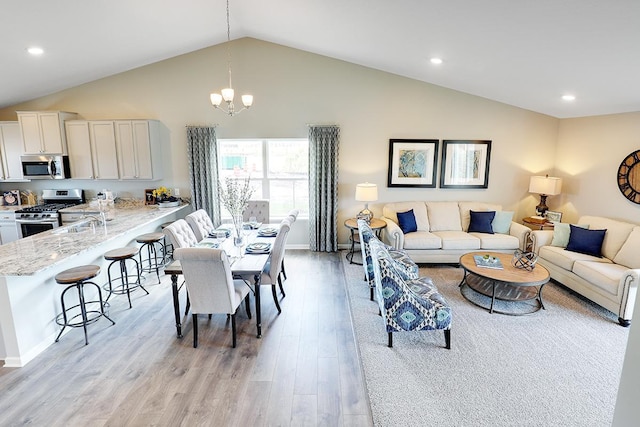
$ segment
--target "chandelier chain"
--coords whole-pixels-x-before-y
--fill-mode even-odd
[[[226,10],[227,32],[227,37],[228,41],[227,48],[228,69],[229,83],[229,87],[232,88],[232,62],[230,42],[230,19],[229,4],[229,0],[226,0]]]

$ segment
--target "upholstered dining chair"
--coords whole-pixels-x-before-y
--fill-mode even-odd
[[[393,332],[406,331],[433,330],[444,330],[445,344],[446,349],[451,349],[451,308],[439,292],[430,278],[424,277],[417,279],[406,279],[398,272],[397,267],[383,243],[377,239],[371,239],[369,243],[371,251],[371,257],[374,270],[377,301],[388,332],[388,347],[393,347]]]
[[[169,239],[174,248],[174,249],[192,247],[198,243],[198,240],[192,229],[186,221],[185,219],[179,219],[164,228],[163,232]]]
[[[263,224],[268,224],[270,221],[269,200],[249,200],[245,209],[243,213],[243,221],[248,222],[251,217],[256,217],[256,221]]]
[[[285,218],[288,222],[290,227],[295,223],[299,214],[299,210],[297,209],[293,209],[291,210],[290,210]],[[283,280],[286,280],[287,278],[284,262],[284,258],[283,256],[281,270],[281,275],[283,276]],[[284,292],[281,285],[281,291],[284,297]]]
[[[357,221],[364,272],[364,276],[370,287],[370,301],[374,299],[375,282],[373,266],[369,244],[372,239],[379,240],[370,226],[365,220],[361,219]],[[384,245],[393,260],[398,268],[398,272],[406,279],[419,279],[419,267],[403,249],[396,249],[388,245]]]
[[[209,235],[215,228],[210,217],[204,209],[200,209],[185,216],[185,220],[191,228],[195,236],[197,241],[199,242]]]
[[[276,288],[276,285],[278,285],[284,297],[285,295],[282,284],[282,280],[280,276],[282,265],[282,260],[284,256],[286,241],[290,229],[289,222],[283,221],[273,244],[269,259],[262,272],[259,281],[260,285],[271,285],[273,298],[279,314],[281,310],[278,300]]]
[[[195,349],[198,345],[198,327],[197,318],[198,314],[207,314],[222,313],[230,315],[232,327],[232,346],[236,348],[236,313],[238,307],[244,299],[248,318],[251,318],[249,298],[250,287],[242,280],[233,280],[228,258],[224,250],[208,248],[179,248],[174,251],[174,257],[181,262],[182,269],[191,304],[194,340],[192,345]]]

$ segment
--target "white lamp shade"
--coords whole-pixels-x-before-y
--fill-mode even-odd
[[[366,182],[366,183],[357,184],[356,189],[355,197],[356,201],[367,202],[372,202],[378,200],[377,185],[370,183]]]
[[[252,106],[253,102],[253,96],[251,95],[242,95],[242,102],[244,106],[248,108]]]
[[[557,177],[541,176],[532,176],[530,179],[529,192],[534,193],[546,195],[556,195],[561,193],[562,179]]]
[[[222,92],[222,98],[223,98],[225,102],[229,102],[233,101],[234,97],[234,90],[231,88],[224,88],[226,89],[222,89],[221,94]]]
[[[211,95],[210,93],[210,98],[212,105],[216,106],[216,107],[220,105],[222,101],[222,97],[220,94],[216,93],[212,93]]]

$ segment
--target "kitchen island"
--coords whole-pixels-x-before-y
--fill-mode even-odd
[[[95,280],[99,285],[106,282],[106,264],[102,255],[109,250],[129,245],[138,246],[134,240],[138,235],[159,230],[160,224],[182,218],[190,212],[189,205],[170,208],[161,208],[134,204],[115,209],[113,220],[90,227],[61,227],[0,246],[0,359],[4,359],[5,367],[22,367],[53,343],[60,328],[55,321],[61,310],[59,297],[64,287],[55,282],[54,276],[63,270],[81,265],[94,264],[103,267],[100,275]]]

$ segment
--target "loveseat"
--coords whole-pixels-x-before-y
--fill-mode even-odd
[[[621,325],[628,326],[631,320],[640,276],[640,225],[623,222],[599,216],[582,216],[575,225],[562,223],[556,224],[554,230],[536,230],[531,233],[533,249],[538,255],[538,262],[549,270],[551,278],[616,314]]]
[[[502,211],[501,205],[479,202],[433,201],[410,201],[384,204],[382,219],[386,222],[386,226],[382,231],[382,237],[385,242],[397,249],[404,249],[416,263],[458,263],[460,256],[471,251],[489,251],[510,253],[518,249],[524,249],[527,237],[531,231],[528,227],[512,221],[513,213]],[[477,218],[476,212],[495,213],[493,219],[485,232],[469,231],[472,210]],[[416,231],[403,231],[398,215],[405,218],[408,211],[413,211]]]

